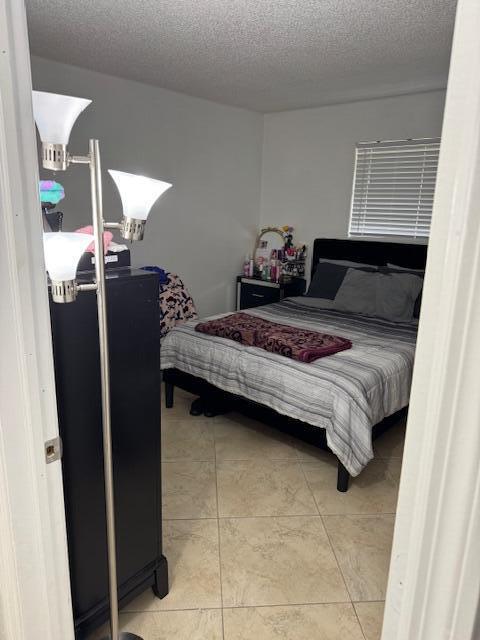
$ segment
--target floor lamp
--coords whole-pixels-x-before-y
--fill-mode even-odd
[[[67,149],[71,130],[78,116],[92,101],[83,99],[43,92],[33,91],[33,112],[42,143],[42,164],[45,169],[64,171],[72,164],[87,164],[90,169],[91,196],[93,223],[93,235],[60,232],[44,234],[45,265],[51,279],[51,291],[53,302],[67,303],[75,301],[78,291],[96,291],[100,355],[105,501],[109,587],[111,640],[143,640],[133,633],[119,632],[117,567],[115,526],[113,466],[111,426],[109,357],[103,233],[105,227],[118,229],[125,240],[142,240],[148,215],[156,200],[173,185],[165,182],[118,171],[109,171],[119,191],[123,207],[123,220],[118,223],[106,223],[103,218],[102,199],[102,183],[99,146],[99,140],[90,139],[88,156],[72,156]],[[80,258],[93,239],[95,250],[95,279],[92,283],[76,284],[76,272]]]

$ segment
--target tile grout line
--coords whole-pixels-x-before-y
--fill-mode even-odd
[[[209,460],[178,460],[162,461],[163,464],[174,464],[178,462],[207,462],[214,465],[215,479],[216,518],[193,518],[196,520],[216,520],[217,524],[217,535],[218,551],[219,571],[220,595],[220,607],[212,608],[205,608],[204,610],[208,609],[221,612],[222,640],[224,640],[225,634],[224,635],[223,595],[222,572],[220,542],[220,530],[219,509],[218,492],[217,469],[216,444],[214,424],[209,420],[199,420],[195,422],[201,422],[209,424],[213,433],[213,457]],[[177,520],[181,521],[188,520],[192,520],[192,518],[179,518],[175,519],[171,518],[165,520]],[[177,609],[171,611],[186,611],[197,610],[199,609]],[[189,420],[190,416],[189,414],[184,418],[179,418],[181,419]]]
[[[174,458],[176,459],[164,460],[161,462],[164,464],[172,464],[180,462],[208,462],[212,463],[216,460],[214,458],[206,459],[182,458]],[[254,462],[259,463],[263,462],[264,458],[259,457],[257,458],[249,458],[221,459],[217,461],[220,463],[229,462]],[[268,461],[273,462],[290,463],[294,464],[300,461],[296,458],[267,458]]]
[[[302,462],[300,460],[300,466],[305,479],[305,481],[312,495],[314,502],[316,506],[329,544],[343,582],[345,587],[346,592],[350,599],[350,603],[352,607],[355,611],[355,608],[353,604],[352,597],[347,584],[344,574],[342,570],[335,551],[334,546],[331,539],[329,534],[323,517],[321,513],[313,491],[308,481]],[[356,612],[354,613],[358,621],[362,635],[364,635],[363,630],[358,619]]]
[[[301,460],[299,460],[299,463],[308,488],[311,494],[321,520],[323,528],[334,557],[337,564],[338,570],[341,576],[342,576],[342,580],[349,598],[350,598],[350,603],[355,612],[355,607],[352,601],[352,597],[348,588],[346,580],[339,562],[334,548],[326,527],[325,522],[323,518],[312,488],[309,483]],[[359,620],[360,630],[364,636],[362,627]],[[356,611],[354,615],[358,618]]]
[[[311,487],[309,482],[303,465],[304,461],[303,462],[300,458],[299,460],[299,464],[306,483],[309,490],[311,494],[318,512],[318,513],[321,519],[322,517],[322,513],[321,512],[316,499],[312,488]],[[323,519],[322,518],[322,523],[323,523]]]
[[[311,492],[312,492],[313,498],[317,507],[323,527],[336,562],[340,573],[342,577],[346,591],[350,599],[350,602],[354,610],[355,610],[351,594],[346,581],[344,574],[342,570],[332,541],[330,536],[323,516],[320,511],[314,494],[311,488],[305,473],[302,462],[300,462],[307,484]],[[363,636],[363,630],[359,621],[360,628]],[[358,618],[355,611],[355,616]]]
[[[332,541],[324,519],[321,515],[322,522],[333,553],[343,580],[353,608],[354,608],[352,596],[348,587],[348,585],[341,567]],[[363,634],[363,629],[362,632]]]
[[[300,468],[303,477],[309,492],[312,498],[318,514],[321,517],[320,509],[319,508],[312,489],[311,488],[309,482],[308,482],[306,474],[302,464],[302,462],[299,458],[298,463],[298,465]]]
[[[334,600],[332,601],[302,603],[301,602],[287,603],[261,604],[253,604],[231,605],[223,607],[223,609],[255,609],[262,608],[285,607],[283,608],[296,607],[326,606],[362,604],[367,603],[383,603],[386,601],[378,600],[357,601],[353,602],[344,600],[338,601]],[[191,611],[220,611],[221,607],[210,607],[177,608],[179,609],[123,609],[119,615],[123,615],[145,613],[151,613],[158,614]]]
[[[325,514],[313,513],[287,514],[259,515],[254,515],[242,516],[234,515],[220,516],[217,518],[209,516],[205,517],[165,518],[162,521],[212,520],[243,519],[258,519],[275,517],[276,518],[288,518],[309,517],[316,518],[329,517],[344,518],[348,517],[369,518],[373,518],[381,516],[395,516],[397,512],[379,512],[377,513],[323,513]],[[316,502],[315,507],[317,508]]]
[[[352,605],[356,619],[357,619],[361,632],[365,640],[368,640],[365,633],[356,609],[355,604],[352,600]]]
[[[225,640],[224,609],[223,594],[223,581],[222,570],[221,551],[220,528],[219,506],[218,491],[218,473],[217,466],[216,443],[215,429],[214,424],[212,424],[213,438],[214,463],[215,473],[215,486],[216,494],[217,516],[217,528],[218,550],[219,572],[220,587],[221,609],[222,640]]]

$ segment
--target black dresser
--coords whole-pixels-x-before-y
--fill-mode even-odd
[[[107,270],[107,289],[111,382],[111,394],[119,596],[121,607],[147,588],[152,588],[159,598],[168,593],[167,561],[162,554],[160,449],[160,357],[157,274],[126,268]],[[104,501],[99,351],[95,292],[79,292],[76,302],[67,304],[51,304],[51,315],[60,435],[63,443],[63,474],[71,582],[76,638],[83,640],[91,630],[108,619],[108,587]],[[91,282],[93,274],[81,274],[78,282]]]
[[[278,302],[285,297],[296,296],[300,296],[305,293],[306,285],[306,280],[302,278],[296,277],[287,282],[282,282],[278,283],[262,280],[258,278],[242,276],[237,276],[237,296],[236,311],[240,310]]]

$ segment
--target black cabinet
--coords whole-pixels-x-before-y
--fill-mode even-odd
[[[303,295],[306,287],[306,281],[302,278],[294,278],[287,282],[276,283],[242,276],[237,276],[237,310],[245,309],[272,303],[277,302],[286,297]]]
[[[160,449],[160,356],[158,304],[158,280],[157,275],[127,268],[107,271],[107,290],[111,383],[112,433],[114,468],[119,596],[121,606],[150,586],[160,598],[168,592],[167,563],[162,553]],[[63,473],[72,597],[77,639],[84,639],[89,631],[108,619],[108,590],[103,472],[99,350],[95,292],[80,292],[75,302],[67,304],[51,304],[51,315],[60,435],[63,443]],[[89,281],[91,274],[81,274],[79,281]]]

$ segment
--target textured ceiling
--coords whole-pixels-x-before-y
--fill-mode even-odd
[[[32,54],[128,78],[216,101],[263,111],[276,111],[439,88],[446,84],[456,0],[26,0]]]

